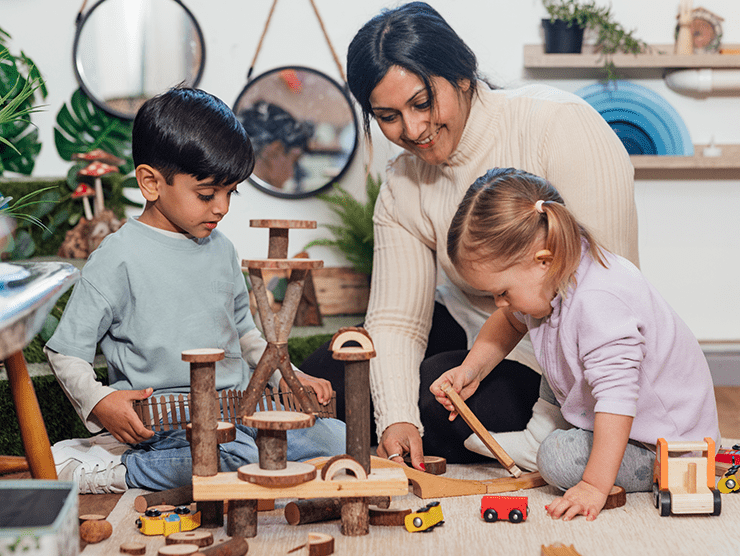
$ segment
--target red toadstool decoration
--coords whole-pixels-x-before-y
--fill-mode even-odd
[[[85,216],[86,220],[92,220],[93,217],[90,205],[87,197],[94,197],[95,193],[93,189],[84,183],[80,183],[74,192],[73,192],[71,197],[74,199],[79,198],[83,198],[83,204]]]
[[[117,172],[118,172],[118,168],[104,162],[99,161],[95,161],[79,171],[77,175],[83,177],[94,178],[95,192],[95,216],[101,214],[104,209],[104,205],[102,183],[102,176]]]

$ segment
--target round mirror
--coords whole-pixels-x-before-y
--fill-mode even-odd
[[[204,42],[200,28],[190,11],[178,0],[99,0],[78,24],[73,51],[75,73],[82,89],[93,102],[108,113],[121,118],[132,120],[141,105],[148,99],[176,85],[196,86],[202,76],[205,60]]]
[[[250,137],[255,153],[255,168],[249,181],[258,188],[274,196],[290,198],[302,198],[317,194],[339,179],[348,168],[357,148],[359,129],[357,119],[349,96],[337,82],[318,71],[303,67],[292,66],[275,69],[260,75],[249,82],[238,97],[234,110]]]

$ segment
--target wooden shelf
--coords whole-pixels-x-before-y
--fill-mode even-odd
[[[736,69],[740,68],[740,54],[724,54],[714,53],[708,54],[674,55],[672,45],[651,45],[652,52],[644,54],[616,54],[612,57],[615,67],[625,69],[672,69],[703,68],[729,68]],[[583,53],[579,54],[545,54],[543,44],[524,46],[524,68],[529,69],[592,69],[602,67],[604,62],[602,55],[594,52],[591,46],[584,46]],[[729,49],[738,49],[740,45],[724,45]]]
[[[629,156],[635,169],[635,179],[737,179],[740,174],[740,145],[715,145],[722,149],[722,155],[718,157],[703,157],[703,151],[706,145],[694,145],[694,156],[669,156],[635,155]]]

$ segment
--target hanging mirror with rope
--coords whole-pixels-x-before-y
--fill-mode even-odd
[[[198,86],[205,64],[205,51],[203,35],[195,18],[180,0],[98,0],[83,17],[85,0],[78,16],[73,51],[74,70],[82,90],[95,104],[110,114],[128,120],[133,120],[140,106],[148,99],[176,85]]]
[[[286,198],[305,198],[321,192],[339,180],[349,168],[358,146],[359,126],[352,102],[345,87],[323,72],[303,66],[276,67],[251,79],[253,69],[277,2],[274,0],[247,77],[247,83],[235,102],[233,110],[250,136],[255,153],[255,168],[249,180],[252,185],[271,195]],[[314,2],[310,1],[343,80],[344,72],[334,51]]]

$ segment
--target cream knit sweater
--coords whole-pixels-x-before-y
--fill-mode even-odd
[[[470,342],[476,331],[466,321],[481,323],[496,308],[490,295],[470,288],[460,279],[446,254],[446,241],[449,224],[467,188],[491,167],[515,167],[546,178],[559,190],[569,208],[605,247],[637,264],[637,218],[634,197],[634,171],[625,148],[603,118],[580,97],[549,87],[533,85],[514,90],[490,90],[481,82],[458,148],[443,165],[429,166],[406,151],[391,161],[374,212],[374,258],[370,302],[365,324],[374,342],[377,357],[371,360],[371,383],[378,436],[392,423],[407,422],[422,430],[418,408],[419,370],[431,325],[436,287],[458,293],[442,297],[452,315],[467,329]],[[537,368],[528,343],[522,342],[509,357]]]

